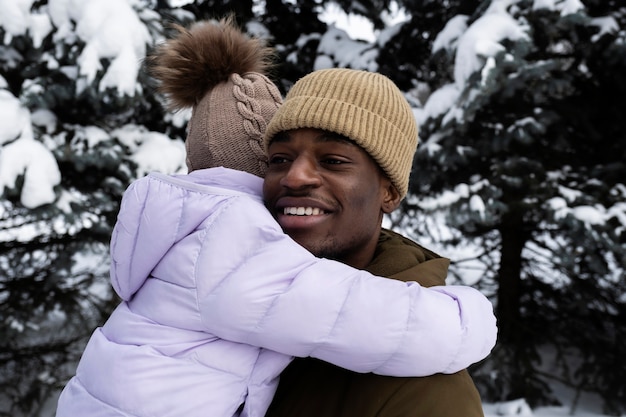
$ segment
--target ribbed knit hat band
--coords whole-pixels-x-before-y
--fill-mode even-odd
[[[393,82],[381,74],[349,69],[329,69],[316,71],[302,78],[291,88],[284,102],[271,121],[265,135],[266,147],[278,132],[301,128],[315,128],[340,134],[347,137],[363,148],[379,165],[388,176],[403,197],[406,196],[412,163],[418,140],[417,124],[409,104],[401,92]]]

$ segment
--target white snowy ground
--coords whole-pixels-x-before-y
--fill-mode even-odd
[[[554,393],[564,405],[557,407],[539,407],[535,409],[531,409],[524,399],[497,404],[484,403],[483,408],[485,413],[485,417],[521,416],[528,417],[562,417],[566,416],[583,417],[609,417],[602,413],[602,402],[597,396],[589,394],[582,393],[579,397],[573,410],[572,405],[576,394],[571,389],[563,387],[559,384],[553,384],[551,387]]]

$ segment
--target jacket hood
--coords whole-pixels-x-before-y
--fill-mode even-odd
[[[189,175],[171,176],[153,173],[132,183],[124,194],[116,224],[113,230],[111,241],[111,284],[119,296],[127,302],[143,284],[155,267],[174,244],[193,232],[212,213],[206,208],[212,206],[210,200],[216,195],[253,195],[260,199],[263,179],[247,173],[220,167],[195,171]]]

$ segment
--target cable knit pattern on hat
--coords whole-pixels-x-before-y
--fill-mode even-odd
[[[167,96],[169,108],[175,110],[191,107],[192,113],[186,137],[187,165],[189,171],[221,166],[244,171],[263,177],[268,166],[263,137],[267,124],[283,101],[278,88],[263,73],[269,67],[273,52],[259,39],[249,37],[235,27],[232,17],[217,21],[203,21],[194,24],[188,29],[175,25],[178,32],[176,36],[160,45],[148,59],[150,73],[160,82],[159,90]]]
[[[253,155],[258,159],[260,172],[264,173],[267,168],[268,161],[266,152],[263,143],[263,139],[264,133],[267,127],[267,120],[264,118],[269,115],[264,115],[263,107],[263,103],[256,99],[255,85],[251,78],[261,78],[258,74],[248,74],[246,79],[235,74],[230,78],[234,85],[233,92],[234,96],[238,101],[237,109],[243,120],[243,128],[248,138],[248,144]],[[277,108],[281,104],[282,99],[278,91],[271,89],[268,94],[274,99]],[[272,93],[278,93],[275,97]]]
[[[265,145],[268,146],[272,139],[278,132],[301,128],[316,128],[340,134],[349,138],[359,145],[376,161],[399,191],[402,197],[406,195],[414,155],[418,142],[418,126],[410,106],[402,93],[393,82],[382,74],[350,69],[336,68],[315,71],[300,79],[289,91],[283,104],[269,124],[265,138]]]

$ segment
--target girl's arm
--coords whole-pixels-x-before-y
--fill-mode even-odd
[[[196,267],[196,280],[202,321],[209,332],[227,340],[259,346],[289,355],[304,357],[311,356],[357,372],[370,372],[394,376],[423,376],[438,373],[454,373],[486,357],[495,344],[497,329],[492,306],[488,299],[477,290],[464,286],[445,286],[425,288],[414,282],[404,282],[378,277],[337,262],[316,258],[283,233],[278,225],[262,205],[241,197],[230,204],[213,224],[205,239]],[[220,279],[202,279],[208,272]]]

